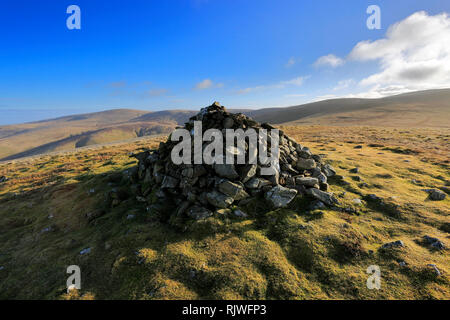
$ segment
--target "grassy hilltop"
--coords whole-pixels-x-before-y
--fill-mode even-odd
[[[422,240],[425,235],[437,238],[450,247],[450,200],[431,201],[425,189],[449,190],[450,178],[448,158],[450,129],[402,129],[371,127],[339,127],[317,126],[283,126],[285,132],[317,154],[322,154],[341,176],[330,181],[331,189],[340,200],[342,210],[321,209],[309,211],[308,202],[299,196],[288,208],[268,212],[263,202],[250,204],[242,209],[250,215],[247,219],[222,215],[190,223],[180,231],[159,222],[145,206],[133,197],[123,173],[137,162],[127,154],[158,146],[160,138],[143,138],[138,142],[113,145],[1,163],[0,175],[10,179],[0,184],[0,299],[24,298],[63,299],[387,299],[450,299],[450,262],[447,249],[437,250]],[[82,290],[66,295],[66,267],[73,264],[81,266]],[[366,269],[371,265],[381,266],[381,290],[368,290]],[[120,203],[112,208],[107,196],[114,188],[120,196]],[[380,249],[383,244],[401,239],[405,246],[400,248]],[[81,255],[80,251],[89,247],[91,252]],[[360,168],[358,174],[349,171],[356,167]],[[430,264],[438,268],[440,276],[436,271]]]

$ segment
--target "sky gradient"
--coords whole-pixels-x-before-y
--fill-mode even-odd
[[[0,11],[0,125],[50,118],[68,114],[92,112],[116,108],[127,108],[153,111],[167,109],[197,109],[217,100],[229,108],[254,108],[295,105],[331,97],[375,97],[409,91],[450,86],[450,19],[446,13],[450,12],[450,2],[437,0],[355,1],[242,0],[104,1],[97,0],[51,1],[5,0]],[[81,8],[81,30],[70,30],[66,28],[67,7],[74,4]],[[366,7],[376,3],[381,9],[381,30],[368,30]]]

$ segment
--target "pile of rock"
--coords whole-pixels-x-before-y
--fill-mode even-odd
[[[337,204],[337,200],[328,190],[327,178],[336,174],[331,166],[323,163],[320,156],[312,154],[310,150],[294,141],[280,130],[279,135],[279,165],[272,176],[261,175],[261,169],[263,165],[259,164],[185,164],[177,165],[172,162],[171,151],[178,142],[171,141],[170,137],[166,142],[161,143],[157,150],[147,151],[133,155],[139,160],[138,165],[129,175],[133,182],[132,188],[137,195],[137,199],[154,207],[160,204],[172,204],[174,209],[168,215],[187,216],[196,219],[201,219],[213,215],[214,211],[246,204],[251,200],[257,198],[264,199],[274,208],[286,207],[297,195],[301,194],[330,206]],[[260,124],[241,113],[233,114],[216,102],[212,105],[203,109],[183,126],[193,135],[194,121],[202,121],[202,132],[212,128],[221,130],[230,129],[253,129],[257,132],[262,129],[271,130],[275,128],[266,123]],[[235,209],[236,215],[244,215],[242,211]],[[194,150],[194,139],[192,139],[192,150]],[[203,142],[203,149],[209,142]],[[224,155],[227,152],[224,142]],[[246,153],[249,146],[246,142]]]

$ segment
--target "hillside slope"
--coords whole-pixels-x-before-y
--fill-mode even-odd
[[[291,122],[305,124],[345,125],[356,125],[393,126],[404,127],[450,127],[450,89],[440,89],[436,90],[420,91],[377,99],[359,99],[353,98],[333,99],[285,108],[270,108],[253,111],[248,114],[260,122],[269,122],[275,124]]]
[[[144,135],[166,133],[172,130],[176,126],[176,122],[171,120],[138,122],[133,120],[149,112],[135,110],[119,109],[93,113],[68,116],[54,119],[16,125],[6,126],[0,126],[0,160],[4,160],[39,154],[49,152],[72,149],[77,147],[89,145],[123,140]]]
[[[127,154],[158,146],[159,140],[145,138],[137,143],[116,145],[0,164],[0,175],[10,179],[0,184],[0,299],[450,299],[450,264],[448,249],[438,250],[424,240],[424,236],[437,237],[447,248],[450,244],[450,198],[440,201],[431,201],[424,189],[433,188],[447,190],[450,183],[446,141],[449,129],[411,129],[299,126],[282,128],[292,137],[324,158],[343,178],[330,179],[330,187],[341,203],[339,208],[310,209],[310,200],[299,196],[288,208],[271,211],[263,201],[242,208],[249,216],[244,218],[218,213],[205,220],[187,222],[184,230],[179,230],[159,221],[154,210],[136,199],[130,192],[132,188],[124,173],[137,162]],[[66,295],[67,266],[76,264],[81,268],[82,286],[81,291]],[[366,285],[369,265],[378,265],[381,270],[381,290],[369,290]],[[400,240],[405,247],[382,249],[383,244]],[[118,194],[120,201],[113,206],[108,199],[110,194]],[[425,140],[417,149],[410,149]],[[357,166],[359,173],[350,171]]]

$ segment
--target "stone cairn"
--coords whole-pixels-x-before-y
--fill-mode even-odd
[[[171,159],[171,150],[178,142],[169,140],[161,142],[158,149],[131,155],[139,160],[132,177],[138,201],[145,202],[149,205],[148,209],[161,210],[165,207],[164,214],[166,220],[173,216],[199,220],[211,216],[216,212],[229,211],[240,217],[248,215],[237,208],[255,199],[266,201],[271,208],[286,207],[298,194],[308,196],[317,204],[331,206],[337,204],[337,200],[328,190],[327,178],[336,174],[331,166],[323,163],[320,156],[312,154],[308,148],[299,144],[279,130],[279,170],[272,176],[260,175],[261,165],[257,164],[187,164],[175,165]],[[260,124],[241,113],[234,114],[229,112],[217,102],[205,108],[196,115],[190,118],[183,128],[191,132],[194,127],[194,121],[201,121],[203,134],[206,130],[213,128],[221,130],[228,129],[245,129],[253,128],[257,132],[261,129],[271,130],[276,129],[266,123]],[[194,139],[192,139],[192,151],[194,147]],[[210,142],[203,142],[203,147]]]

